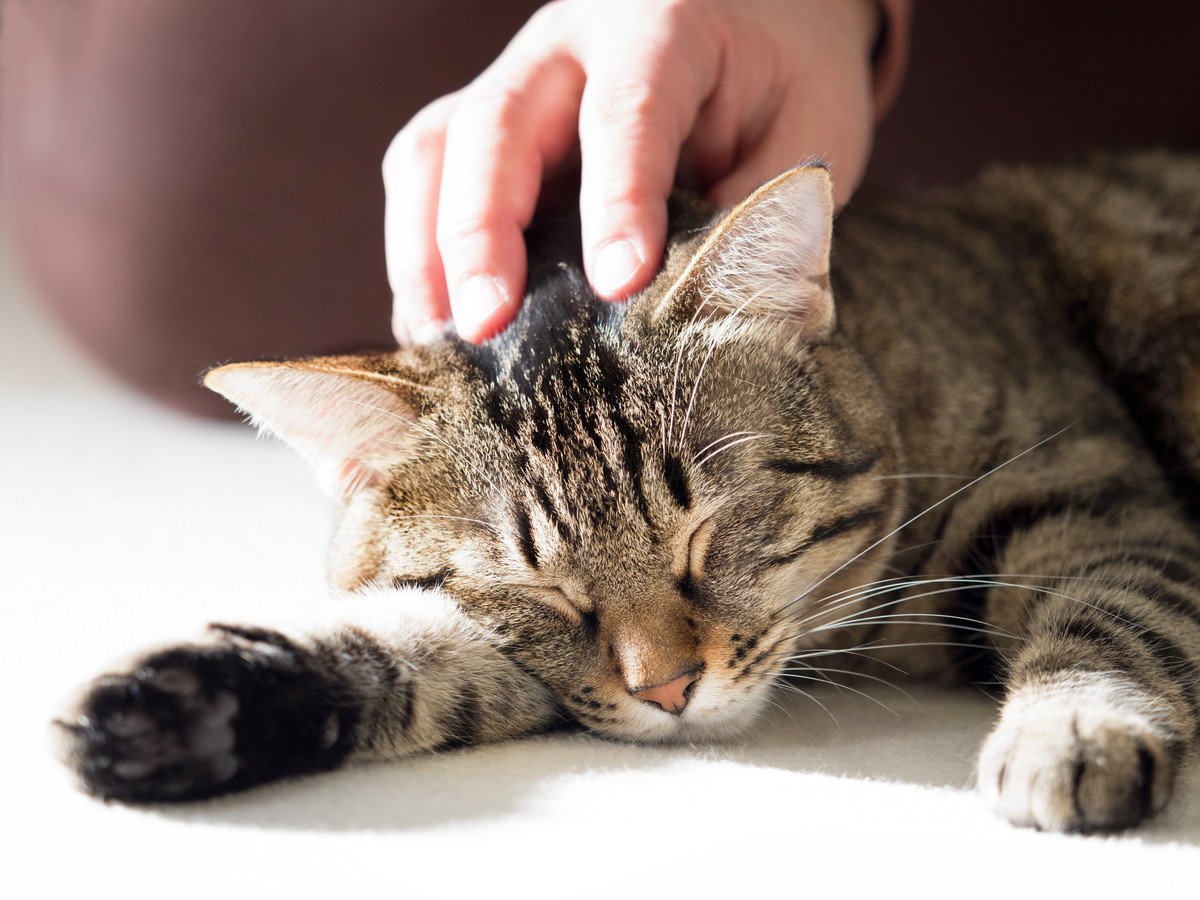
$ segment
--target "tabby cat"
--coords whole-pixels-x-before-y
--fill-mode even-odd
[[[215,623],[204,638],[147,654],[94,682],[60,724],[69,761],[90,793],[129,802],[189,800],[356,762],[510,738],[573,723],[614,738],[648,742],[721,739],[741,732],[763,708],[785,667],[844,673],[894,665],[920,677],[1003,684],[1003,711],[979,758],[978,781],[985,800],[1012,823],[1060,831],[1127,827],[1162,808],[1200,717],[1200,536],[1189,514],[1200,466],[1200,160],[1144,153],[1051,170],[995,170],[968,187],[914,198],[861,200],[839,218],[833,253],[830,174],[814,164],[777,177],[724,216],[681,196],[672,201],[673,238],[664,268],[650,288],[623,305],[598,301],[580,271],[572,226],[547,218],[531,233],[530,292],[514,325],[481,347],[454,339],[393,354],[225,365],[205,381],[305,456],[341,508],[331,554],[332,582],[349,596],[329,607],[328,621],[290,629]]]

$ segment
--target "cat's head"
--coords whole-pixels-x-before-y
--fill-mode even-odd
[[[562,265],[536,276],[519,318],[503,335],[478,348],[457,340],[392,354],[229,365],[211,371],[205,381],[302,454],[343,507],[331,557],[334,582],[345,589],[381,584],[441,587],[495,634],[511,658],[549,684],[572,715],[596,731],[641,740],[721,736],[749,722],[793,650],[829,619],[814,602],[877,572],[879,552],[838,569],[893,528],[898,504],[885,473],[893,463],[894,439],[877,386],[860,359],[836,337],[829,274],[832,199],[827,171],[809,166],[781,175],[716,222],[673,241],[664,270],[650,288],[624,305],[597,300],[576,268]]]

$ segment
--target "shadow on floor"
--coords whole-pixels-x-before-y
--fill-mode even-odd
[[[996,704],[976,691],[918,688],[908,697],[880,690],[866,697],[818,694],[828,713],[805,697],[777,696],[778,706],[744,738],[726,744],[655,747],[621,744],[582,734],[553,735],[482,748],[421,756],[396,764],[374,765],[267,787],[237,796],[155,813],[179,821],[305,831],[407,831],[455,823],[495,820],[537,804],[565,779],[612,775],[642,778],[649,793],[660,789],[664,777],[681,767],[719,764],[836,778],[900,784],[967,793],[973,790],[975,756],[995,717]],[[1200,844],[1200,773],[1193,764],[1182,775],[1170,810],[1135,834],[1145,842]]]

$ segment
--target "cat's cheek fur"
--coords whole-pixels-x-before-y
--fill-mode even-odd
[[[1126,679],[1082,673],[1024,687],[1007,701],[999,725],[984,744],[979,763],[979,787],[986,801],[999,815],[1017,825],[1057,831],[1098,831],[1131,826],[1164,808],[1170,796],[1179,741],[1166,723],[1169,714],[1142,691]]]

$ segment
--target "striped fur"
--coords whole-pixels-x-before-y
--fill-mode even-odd
[[[1068,831],[1124,827],[1161,808],[1200,717],[1200,543],[1192,518],[1200,469],[1200,161],[1146,153],[1053,170],[995,170],[966,188],[918,197],[863,200],[841,217],[830,249],[828,175],[818,166],[788,172],[710,226],[708,209],[681,196],[674,201],[675,234],[664,270],[648,291],[624,305],[599,302],[579,272],[576,227],[547,217],[531,234],[530,295],[512,328],[481,348],[454,341],[391,355],[245,364],[214,370],[208,381],[310,459],[343,506],[330,560],[336,586],[371,598],[339,609],[317,630],[218,629],[208,640],[147,657],[94,685],[65,723],[69,758],[90,791],[126,800],[186,799],[363,757],[393,758],[437,746],[495,740],[569,721],[624,740],[665,741],[725,736],[744,728],[792,666],[898,666],[926,678],[999,683],[1008,699],[979,762],[983,796],[1011,822]]]

